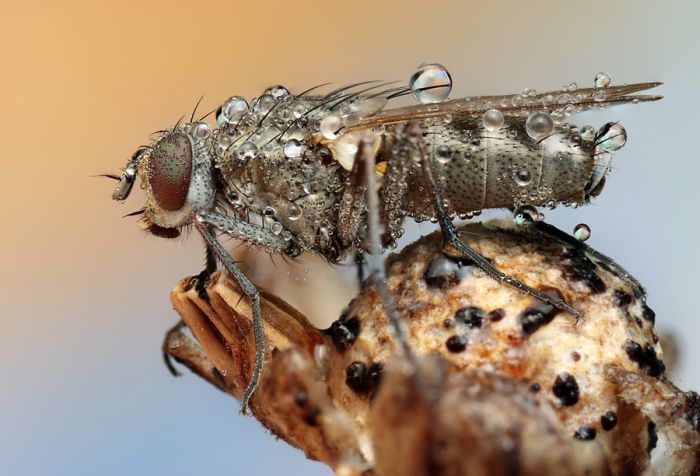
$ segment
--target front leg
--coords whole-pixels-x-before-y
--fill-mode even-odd
[[[415,123],[406,127],[411,141],[417,146],[420,156],[420,162],[423,175],[429,190],[437,218],[443,234],[445,241],[469,258],[489,276],[498,281],[536,298],[578,318],[582,315],[575,309],[564,301],[549,295],[524,283],[501,271],[497,268],[486,258],[461,240],[457,231],[450,218],[439,190],[433,173],[431,160],[426,148],[420,128]]]
[[[197,290],[198,295],[203,299],[207,299],[208,298],[206,290],[211,276],[217,269],[216,257],[210,247],[205,243],[205,269],[200,272],[197,276],[192,277],[189,284],[190,288],[193,287]]]
[[[248,413],[249,401],[259,383],[264,361],[265,339],[259,292],[255,285],[250,280],[240,269],[229,254],[219,242],[213,232],[211,228],[219,230],[256,248],[272,253],[277,253],[295,256],[299,254],[300,248],[292,241],[287,241],[283,238],[259,226],[222,214],[214,212],[198,212],[195,216],[194,224],[215,256],[237,283],[251,303],[255,346],[255,360],[251,378],[241,398],[241,410],[244,414]]]

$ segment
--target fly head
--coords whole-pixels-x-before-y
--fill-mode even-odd
[[[209,125],[204,122],[186,124],[161,133],[150,146],[139,147],[128,162],[112,195],[113,200],[123,201],[129,196],[137,175],[140,176],[146,197],[140,226],[158,237],[175,238],[180,234],[179,228],[192,223],[194,212],[212,209],[216,192],[213,168],[213,160],[207,141],[211,130]]]

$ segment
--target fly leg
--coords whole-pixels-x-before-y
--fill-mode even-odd
[[[217,229],[256,248],[272,253],[279,253],[291,256],[297,256],[301,251],[293,241],[288,241],[268,230],[256,225],[248,223],[226,215],[214,212],[197,212],[193,223],[202,236],[215,257],[235,280],[242,291],[250,301],[253,314],[253,329],[255,345],[255,359],[251,379],[241,398],[241,410],[244,415],[248,413],[249,402],[252,395],[259,383],[264,362],[265,340],[259,290],[241,270],[218,240],[211,229]]]
[[[367,205],[367,222],[369,251],[368,260],[368,279],[375,287],[382,301],[384,310],[393,329],[396,340],[404,356],[413,369],[417,369],[415,358],[408,344],[407,333],[387,284],[385,261],[382,251],[382,245],[381,241],[383,232],[380,220],[380,206],[374,167],[375,150],[372,138],[361,140],[355,162],[361,162],[365,164],[361,169],[364,173],[364,177]]]
[[[445,241],[469,258],[489,276],[498,281],[536,298],[578,318],[582,315],[575,309],[564,301],[549,295],[522,282],[497,269],[489,260],[470,247],[459,238],[459,234],[451,220],[437,186],[437,183],[433,174],[431,161],[419,127],[415,125],[409,125],[407,128],[410,139],[417,146],[420,156],[421,169],[434,205],[438,221],[442,231]]]
[[[187,326],[181,319],[177,324],[168,331],[165,336],[162,347],[164,359],[166,364],[174,376],[181,376],[180,372],[176,369],[172,361],[172,359],[187,367],[193,372],[203,378],[224,392],[228,390],[222,376],[216,368],[208,358],[205,352],[188,336],[183,332],[183,328]]]
[[[361,287],[364,282],[366,278],[365,265],[365,260],[363,254],[360,250],[356,250],[354,257],[354,261],[357,268],[357,275],[358,285]]]
[[[543,222],[536,222],[534,225],[537,231],[570,246],[582,250],[596,261],[602,263],[614,272],[628,280],[632,286],[637,297],[644,297],[646,293],[644,288],[639,281],[635,278],[621,266],[609,257],[595,250],[583,242],[577,239],[565,232],[550,224]]]
[[[191,279],[189,286],[195,288],[199,296],[203,299],[207,299],[207,293],[206,289],[208,285],[210,277],[216,270],[217,268],[216,258],[210,246],[205,241],[205,269]]]

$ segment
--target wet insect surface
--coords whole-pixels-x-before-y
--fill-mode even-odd
[[[335,264],[367,252],[376,258],[403,234],[405,218],[439,223],[447,246],[460,267],[468,265],[505,284],[538,298],[553,309],[578,317],[580,313],[555,294],[536,289],[498,270],[491,257],[484,257],[462,242],[452,222],[456,218],[470,218],[489,208],[511,208],[516,224],[536,227],[562,241],[578,243],[584,255],[628,274],[601,254],[590,255],[582,242],[591,232],[584,224],[577,227],[574,238],[543,223],[538,207],[579,206],[601,193],[613,154],[625,145],[627,133],[619,123],[610,122],[599,128],[571,126],[565,121],[578,112],[617,104],[656,100],[661,97],[634,94],[659,85],[655,83],[612,86],[606,74],[596,76],[594,88],[578,88],[572,84],[559,91],[537,93],[531,89],[515,95],[448,99],[453,84],[449,72],[439,64],[422,65],[404,86],[374,81],[358,83],[320,95],[320,86],[294,95],[284,86],[273,86],[249,102],[237,95],[227,99],[216,112],[216,128],[191,116],[190,121],[160,132],[151,145],[138,149],[124,169],[112,198],[125,201],[138,174],[147,196],[140,223],[143,228],[161,237],[176,238],[183,227],[192,226],[204,237],[208,266],[192,283],[203,293],[218,260],[239,284],[252,307],[256,341],[256,361],[242,403],[245,412],[263,367],[264,340],[259,293],[217,239],[220,232],[257,249],[294,258],[305,252],[314,252]],[[383,261],[374,258],[369,261],[370,276],[379,291],[399,342],[403,325],[386,289]],[[410,95],[419,102],[414,106],[392,108],[392,99]],[[456,352],[467,345],[458,335],[450,347]],[[353,329],[337,329],[341,346]],[[469,314],[470,323],[482,322],[485,316]]]

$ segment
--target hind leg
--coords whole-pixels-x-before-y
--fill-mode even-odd
[[[449,244],[470,259],[489,276],[498,281],[536,298],[578,318],[580,314],[577,310],[562,300],[549,295],[524,283],[501,271],[492,264],[489,260],[462,241],[448,213],[438,188],[432,168],[432,164],[420,129],[417,125],[413,124],[407,126],[408,139],[417,147],[419,153],[422,172],[429,190],[438,221],[442,231],[445,242]]]

